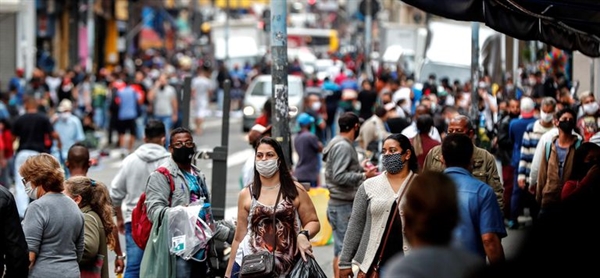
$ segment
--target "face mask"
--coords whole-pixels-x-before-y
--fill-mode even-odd
[[[277,172],[279,168],[278,161],[277,159],[272,159],[270,160],[262,160],[256,161],[255,166],[256,169],[258,173],[262,176],[266,178],[270,178]]]
[[[404,163],[401,158],[402,155],[400,153],[397,153],[393,154],[383,155],[382,160],[383,167],[385,168],[388,173],[392,174],[396,174],[400,172],[404,167]]]
[[[514,85],[509,85],[511,84],[507,85],[506,86],[506,91],[512,91],[514,89]]]
[[[467,109],[469,105],[469,99],[464,99],[464,98],[459,101],[459,106],[465,109]]]
[[[311,104],[311,109],[314,111],[319,111],[321,107],[321,102],[315,102]]]
[[[430,110],[433,112],[435,112],[437,107],[437,104],[436,103],[432,103],[431,106]]]
[[[586,114],[591,115],[592,115],[596,114],[599,108],[598,103],[594,102],[592,103],[584,104],[583,106],[583,110]]]
[[[574,128],[575,127],[575,123],[574,120],[567,120],[565,121],[560,121],[559,124],[559,128],[564,132],[568,134],[570,134]]]
[[[554,116],[554,113],[546,113],[542,111],[540,113],[540,118],[544,123],[548,123],[551,122]]]
[[[173,160],[178,163],[186,165],[191,164],[192,159],[195,153],[195,148],[193,147],[190,148],[183,146],[180,148],[173,148],[172,157]]]
[[[35,200],[37,199],[38,191],[38,187],[37,187],[34,189],[31,184],[32,183],[28,182],[27,183],[25,186],[25,190],[27,194],[27,195],[30,199]]]
[[[536,83],[536,79],[532,78],[529,79],[529,84],[531,85],[535,85]]]

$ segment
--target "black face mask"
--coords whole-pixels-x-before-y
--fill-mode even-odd
[[[568,134],[570,134],[573,130],[575,126],[575,121],[573,120],[568,120],[564,121],[560,121],[559,124],[559,129]]]
[[[193,147],[190,148],[183,146],[180,148],[173,148],[172,155],[172,159],[176,162],[180,164],[185,164],[183,165],[191,164],[192,159],[195,153],[195,148]]]

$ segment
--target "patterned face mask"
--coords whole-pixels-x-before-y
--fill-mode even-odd
[[[403,161],[402,160],[402,154],[400,153],[393,153],[395,154],[391,154],[383,155],[382,160],[383,167],[385,168],[388,173],[392,174],[396,174],[400,172],[404,167],[405,165]]]

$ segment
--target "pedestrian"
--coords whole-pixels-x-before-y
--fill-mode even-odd
[[[513,150],[515,143],[511,137],[510,129],[511,123],[520,117],[520,104],[518,99],[511,99],[503,103],[508,103],[507,111],[498,124],[497,131],[497,136],[494,145],[496,159],[500,161],[502,178],[504,188],[503,203],[504,201],[503,213],[506,219],[511,220],[511,196],[513,189],[514,169],[511,164],[512,160]],[[512,227],[514,227],[515,223],[512,223]]]
[[[121,149],[121,155],[123,157],[132,152],[136,137],[137,132],[136,123],[136,119],[138,116],[138,111],[140,99],[138,94],[130,84],[125,84],[122,88],[116,91],[116,104],[118,105],[116,127],[119,138],[119,146]],[[126,138],[127,133],[128,134],[127,141]]]
[[[361,125],[359,117],[354,113],[350,112],[346,112],[339,117],[337,124],[339,128],[340,134],[331,139],[323,151],[323,159],[326,168],[325,175],[325,181],[330,193],[330,198],[328,202],[327,215],[329,222],[332,226],[334,241],[334,258],[333,262],[334,276],[339,277],[338,269],[339,257],[341,252],[348,223],[352,213],[352,208],[356,192],[365,179],[375,176],[377,171],[376,167],[364,169],[359,160],[357,152],[354,146],[354,142],[358,136]]]
[[[579,98],[581,102],[581,107],[578,114],[577,119],[577,124],[576,131],[583,136],[584,142],[588,142],[594,134],[596,134],[600,129],[600,120],[599,105],[595,98],[594,94],[590,91],[586,91],[579,94]]]
[[[502,209],[504,207],[503,196],[504,189],[498,173],[495,157],[490,153],[487,150],[474,146],[473,163],[472,167],[470,169],[473,176],[491,187],[495,193],[499,205]],[[465,134],[473,140],[475,133],[472,122],[467,116],[459,115],[451,120],[449,124],[447,133],[450,134],[456,133]],[[423,171],[432,171],[441,172],[447,167],[444,163],[442,157],[442,146],[440,145],[431,149],[427,155],[424,162]]]
[[[0,119],[0,159],[0,184],[6,188],[10,188],[13,183],[12,179],[12,175],[11,171],[14,163],[14,156],[13,137],[11,131],[11,127],[9,119]]]
[[[559,129],[559,134],[550,141],[545,143],[544,150],[537,178],[537,185],[535,189],[537,202],[540,206],[539,218],[553,218],[553,215],[558,213],[561,196],[562,187],[571,176],[575,166],[574,161],[575,151],[581,144],[583,140],[572,134],[575,127],[576,114],[573,110],[566,108],[556,113],[554,123]]]
[[[168,84],[167,75],[162,73],[158,79],[154,87],[150,92],[148,97],[150,102],[152,103],[153,109],[152,109],[154,118],[162,122],[165,126],[166,134],[168,134],[174,126],[178,118],[178,96],[174,87]],[[166,143],[168,146],[170,143],[170,138],[167,138]]]
[[[434,122],[432,117],[428,114],[424,114],[419,116],[416,120],[416,126],[419,133],[411,140],[411,144],[414,146],[415,152],[414,154],[417,158],[419,169],[419,172],[424,166],[425,159],[430,150],[436,146],[440,146],[440,142],[430,137],[430,131],[434,126]]]
[[[93,179],[82,176],[75,176],[68,179],[65,183],[65,194],[75,201],[84,216],[85,230],[85,239],[84,252],[80,262],[79,261],[80,270],[85,273],[95,273],[94,269],[102,262],[100,277],[105,278],[109,278],[108,263],[108,252],[107,247],[114,251],[117,242],[113,236],[113,231],[116,227],[113,218],[113,212],[108,191],[105,185]]]
[[[390,110],[394,109],[389,107],[396,107],[394,106],[389,106],[379,106],[375,109],[375,113],[371,117],[366,119],[362,125],[358,136],[357,141],[360,147],[364,150],[369,150],[375,153],[379,153],[380,144],[390,133],[389,127],[387,125],[387,121]]]
[[[52,153],[63,165],[68,151],[73,144],[84,141],[85,140],[85,136],[81,120],[72,113],[73,109],[72,102],[68,99],[63,99],[60,103],[57,109],[58,114],[57,114],[50,120],[53,122],[53,126],[60,138],[62,144],[62,148],[60,152],[55,149]]]
[[[271,132],[272,126],[268,126],[266,127],[259,124],[255,124],[248,133],[248,142],[252,149],[252,156],[248,157],[246,161],[242,167],[241,184],[240,190],[254,181],[254,173],[255,151],[255,145],[262,137],[271,136]]]
[[[411,246],[411,252],[406,255],[398,254],[386,264],[382,270],[382,277],[387,278],[397,277],[412,278],[445,277],[467,277],[481,268],[485,265],[485,261],[469,252],[452,245],[453,233],[460,220],[457,189],[454,183],[447,175],[436,172],[423,172],[413,180],[412,186],[406,191],[406,201],[403,206],[404,218],[403,226],[405,236]]]
[[[59,150],[63,149],[60,137],[53,127],[47,116],[38,112],[38,104],[36,99],[28,96],[25,100],[25,105],[26,113],[18,117],[15,121],[12,127],[12,132],[15,138],[18,138],[19,144],[14,160],[14,177],[16,192],[15,198],[17,203],[18,212],[22,219],[29,202],[29,198],[25,191],[25,184],[22,183],[22,177],[19,171],[20,167],[24,164],[27,158],[42,153],[49,153],[52,145],[52,140],[56,140],[56,145]]]
[[[296,120],[300,127],[300,130],[298,134],[294,139],[294,148],[299,157],[295,167],[293,175],[301,184],[309,184],[305,188],[306,190],[317,187],[319,179],[321,166],[320,159],[320,154],[323,149],[323,145],[317,136],[310,131],[311,126],[315,123],[315,119],[307,113],[301,113]]]
[[[183,128],[175,128],[170,135],[170,144],[168,147],[171,157],[159,167],[164,167],[168,170],[175,185],[174,191],[171,192],[168,179],[163,174],[156,171],[152,172],[147,180],[145,192],[146,196],[145,204],[147,208],[149,221],[162,221],[163,212],[167,212],[172,208],[179,206],[185,206],[202,201],[203,205],[201,217],[205,223],[214,228],[210,203],[210,194],[207,188],[205,178],[202,172],[191,163],[196,150],[196,145],[193,140],[192,133],[190,130]],[[177,274],[177,277],[206,277],[209,270],[208,260],[197,261],[192,259],[185,260],[177,255],[175,265],[172,266]],[[160,256],[176,256],[169,254],[157,254]],[[144,277],[144,269],[141,269],[140,277]]]
[[[80,278],[79,263],[84,251],[84,217],[75,202],[63,193],[64,189],[64,175],[59,163],[54,157],[46,153],[42,153],[29,157],[19,168],[19,172],[26,187],[27,196],[35,201],[28,206],[23,222],[23,229],[29,250],[30,270],[29,277],[63,277]]]
[[[142,181],[147,181],[151,173],[161,165],[169,160],[170,154],[164,146],[166,140],[164,124],[160,121],[156,120],[149,120],[145,128],[145,143],[140,146],[123,160],[122,165],[111,183],[110,195],[112,200],[117,221],[117,228],[121,234],[125,234],[127,261],[124,277],[139,277],[140,271],[140,265],[144,251],[137,246],[132,237],[132,230],[131,215],[133,210],[136,206],[139,198],[145,189],[145,185]],[[123,202],[125,205],[125,211],[123,211]]]
[[[239,273],[243,262],[243,257],[262,251],[274,252],[275,259],[274,272],[277,277],[285,277],[292,269],[295,263],[295,257],[298,252],[305,262],[308,256],[313,256],[310,239],[320,231],[320,224],[312,201],[303,186],[294,180],[284,160],[284,154],[280,145],[273,137],[263,137],[256,143],[256,157],[254,182],[239,193],[237,223],[234,241],[231,246],[236,255],[234,260],[230,260],[224,277],[240,277]],[[274,231],[271,225],[276,226],[278,230]]]
[[[411,140],[418,134],[418,130],[416,124],[418,117],[425,114],[429,114],[431,116],[430,108],[427,108],[427,106],[421,104],[416,107],[412,122],[409,126],[403,129],[401,133]],[[429,131],[429,137],[437,141],[441,142],[441,137],[438,130],[432,126]]]
[[[418,169],[417,159],[414,153],[414,149],[406,136],[399,134],[392,134],[385,139],[382,149],[382,163],[385,171],[379,175],[364,181],[356,193],[339,261],[339,278],[351,277],[353,273],[352,268],[352,262],[360,263],[360,271],[359,276],[364,275],[368,276],[379,273],[380,267],[386,264],[389,259],[397,254],[407,254],[410,248],[404,234],[404,213],[402,207],[406,200],[406,192],[412,185],[412,181],[415,177]]]
[[[590,190],[594,184],[600,183],[600,146],[589,142],[585,142],[575,151],[574,160],[574,165],[577,165],[581,167],[575,167],[572,174],[562,188],[561,193],[561,200],[565,200],[576,192]]]
[[[195,132],[196,135],[201,135],[202,133],[203,123],[205,118],[210,115],[211,112],[209,106],[210,100],[214,92],[215,87],[214,83],[210,78],[211,71],[211,67],[209,63],[204,63],[198,71],[198,75],[192,80],[192,93],[193,99],[195,106],[195,112],[194,116],[196,125]]]
[[[28,277],[29,257],[28,248],[13,194],[4,186],[0,186],[0,243],[0,273],[3,273],[3,277]]]
[[[75,177],[80,176],[87,177],[88,171],[91,165],[89,149],[82,143],[76,143],[69,149],[65,164],[71,177]],[[112,237],[115,241],[114,248],[113,249],[115,253],[115,273],[123,273],[125,266],[124,259],[125,261],[125,256],[122,251],[121,247],[120,242],[118,231],[115,226],[112,230]],[[101,186],[106,187],[103,183],[97,183]],[[107,260],[107,257],[104,259]]]
[[[449,134],[442,143],[442,158],[447,168],[444,171],[452,180],[457,187],[460,220],[455,232],[456,240],[459,246],[488,261],[492,264],[499,264],[505,262],[505,257],[501,241],[507,235],[501,210],[494,196],[494,192],[488,185],[474,177],[469,170],[473,165],[474,151],[475,147],[471,138],[464,134]]]

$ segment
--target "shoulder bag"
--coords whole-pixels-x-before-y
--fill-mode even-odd
[[[240,278],[276,277],[275,266],[275,252],[277,247],[276,224],[276,210],[280,199],[281,191],[279,191],[276,200],[275,204],[273,207],[272,223],[273,227],[273,252],[263,251],[252,254],[246,255],[243,258],[240,273]]]

